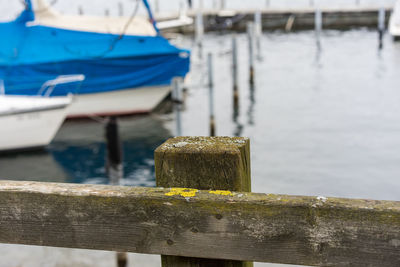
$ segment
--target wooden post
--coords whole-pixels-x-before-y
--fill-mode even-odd
[[[254,15],[254,31],[255,41],[257,53],[257,58],[259,59],[263,58],[262,57],[261,40],[263,28],[262,30],[262,15],[260,11],[256,11]]]
[[[322,13],[320,9],[318,7],[315,11],[315,24],[314,22],[316,37],[317,47],[320,48],[321,46],[320,37],[322,29]]]
[[[195,27],[195,42],[198,47],[199,51],[198,56],[199,54],[199,58],[202,58],[203,54],[203,44],[204,26],[203,15],[201,9],[199,12],[198,10],[196,14]]]
[[[182,134],[181,109],[182,100],[181,93],[182,82],[183,82],[181,77],[175,77],[172,82],[173,84],[172,96],[173,100],[174,110],[176,118],[176,132],[175,136],[181,136]]]
[[[249,53],[249,79],[250,85],[253,85],[254,83],[254,23],[252,22],[248,22],[247,25],[248,46],[248,51],[249,49],[248,55]]]
[[[203,189],[207,190],[211,189],[216,190],[235,190],[249,192],[251,191],[250,170],[250,146],[249,139],[240,137],[233,138],[225,137],[176,137],[169,140],[155,150],[155,158],[156,180],[157,186],[166,187],[177,187]],[[208,267],[212,266],[247,267],[253,266],[252,262],[246,262],[227,260],[204,259],[173,256],[162,256],[162,267],[192,267],[190,266]],[[173,242],[173,235],[170,240]],[[216,217],[217,220],[223,219]]]
[[[212,53],[208,53],[207,63],[208,67],[209,89],[209,100],[210,120],[210,136],[215,136],[216,134],[215,116],[214,109],[214,91],[213,72],[213,57]]]
[[[239,95],[238,76],[238,66],[237,43],[237,39],[235,35],[232,38],[232,70],[233,90],[233,103],[234,110],[237,110],[239,107]]]
[[[385,9],[382,7],[381,7],[378,12],[378,31],[379,45],[379,49],[382,49],[383,47],[383,40],[385,29]]]
[[[110,180],[110,184],[114,185],[118,185],[120,183],[120,179],[123,177],[122,158],[122,146],[119,137],[117,118],[113,116],[109,118],[109,119],[106,125],[106,133],[107,155],[106,168],[107,174]]]

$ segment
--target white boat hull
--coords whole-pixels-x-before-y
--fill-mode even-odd
[[[390,35],[397,39],[398,38],[400,37],[400,1],[397,1],[395,5],[392,13],[390,17],[389,24],[389,31]]]
[[[43,147],[49,144],[54,137],[67,115],[66,106],[58,108],[39,111],[28,112],[17,114],[12,114],[0,116],[0,151],[27,149]]]
[[[168,94],[171,90],[170,86],[163,86],[159,87],[147,87],[143,88],[119,90],[115,91],[89,94],[79,94],[74,96],[73,101],[68,110],[68,118],[79,118],[91,116],[127,115],[129,114],[148,113],[152,111]]]

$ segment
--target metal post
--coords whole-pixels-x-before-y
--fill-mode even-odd
[[[207,62],[208,67],[209,89],[209,100],[210,120],[210,136],[215,136],[216,129],[215,123],[214,104],[214,92],[213,73],[213,57],[212,53],[208,53]]]
[[[250,75],[249,81],[251,85],[254,84],[254,26],[253,22],[248,22],[247,25],[248,46],[249,52],[249,77]]]
[[[159,1],[160,0],[155,0],[155,13],[159,13],[160,12]]]
[[[199,49],[199,57],[202,58],[202,47],[203,49],[202,41],[204,33],[203,15],[201,11],[198,11],[196,15],[195,35],[195,41]]]
[[[238,64],[237,45],[237,39],[235,35],[232,38],[232,71],[233,91],[233,98],[234,108],[235,110],[238,109],[239,105],[239,96],[238,77]]]
[[[0,95],[4,95],[5,94],[5,90],[4,81],[2,80],[0,80]]]
[[[107,16],[107,18],[110,14],[110,13],[109,9],[105,9],[105,16]]]
[[[172,87],[173,85],[172,95],[174,106],[174,110],[176,117],[176,136],[182,136],[182,132],[181,113],[181,105],[182,101],[181,98],[182,78],[178,77],[173,78],[173,82]]]
[[[78,13],[79,15],[83,15],[84,14],[82,6],[78,6]]]
[[[123,16],[123,4],[120,2],[118,2],[118,12],[119,16]]]
[[[321,42],[320,44],[320,36],[322,29],[322,13],[320,9],[318,7],[315,11],[315,30],[317,45],[320,49]]]
[[[385,29],[385,10],[382,6],[379,10],[378,17],[378,29],[379,45],[379,49],[382,49],[383,47],[383,40]]]
[[[220,0],[220,9],[223,10],[226,8],[226,1],[224,0]]]

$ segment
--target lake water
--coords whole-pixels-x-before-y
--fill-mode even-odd
[[[238,34],[239,49],[240,111],[238,118],[233,121],[231,65],[231,34],[205,34],[204,53],[210,52],[214,53],[215,85],[215,99],[217,134],[231,136],[238,135],[251,137],[252,186],[254,192],[395,200],[400,200],[400,71],[400,43],[396,43],[386,34],[383,51],[378,50],[377,32],[365,29],[357,29],[349,31],[323,31],[321,38],[321,49],[317,49],[314,32],[308,31],[294,33],[274,32],[264,33],[261,42],[262,58],[256,61],[254,89],[248,85],[248,63],[247,42],[245,34]],[[97,121],[70,121],[65,123],[46,152],[23,153],[0,157],[0,178],[5,179],[89,183],[107,183],[104,166],[105,158],[104,125]],[[120,125],[121,135],[124,146],[124,185],[155,186],[153,152],[156,147],[175,134],[174,114],[154,115],[122,118]],[[184,135],[208,135],[208,94],[205,58],[200,59],[194,47],[188,94],[182,117]],[[48,266],[63,266],[62,257],[56,259],[50,255],[71,255],[77,266],[91,266],[97,257],[104,258],[104,263],[112,260],[113,254],[102,252],[85,254],[87,261],[80,259],[80,251],[25,247],[17,250],[14,246],[1,245],[2,255],[11,255],[16,262],[24,266],[45,266],[30,260],[36,252],[50,260]],[[188,48],[193,47],[193,40],[189,37],[181,37],[173,42]],[[158,266],[158,257],[144,258],[143,266]],[[13,266],[6,260],[0,262],[0,266]]]
[[[314,33],[310,31],[295,33],[269,32],[262,37],[262,60],[256,60],[256,86],[251,90],[248,84],[248,61],[246,35],[238,34],[240,61],[240,114],[237,121],[233,121],[231,69],[231,35],[209,34],[205,36],[205,52],[210,51],[214,52],[215,74],[215,97],[217,134],[231,136],[236,135],[247,136],[251,138],[253,191],[262,192],[400,200],[400,167],[397,163],[400,159],[400,104],[400,75],[397,67],[400,63],[400,44],[393,43],[387,35],[382,52],[377,50],[377,35],[375,31],[361,29],[350,31],[325,31],[322,36],[322,50],[317,50]],[[107,183],[104,166],[105,160],[104,125],[97,121],[68,121],[62,128],[46,152],[17,154],[0,158],[0,178],[25,179],[87,183]],[[174,134],[174,114],[155,115],[123,118],[120,125],[124,149],[124,185],[154,186],[153,152],[156,147]],[[204,60],[197,58],[197,51],[193,50],[191,75],[186,107],[183,113],[183,135],[208,135],[208,102],[207,71]],[[192,47],[192,39],[186,37],[175,41],[186,47]]]

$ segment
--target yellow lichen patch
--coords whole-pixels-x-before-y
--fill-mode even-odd
[[[228,195],[233,196],[232,192],[231,191],[221,190],[212,190],[214,191],[209,191],[210,194],[214,194],[227,196]]]
[[[198,191],[197,189],[183,188],[171,188],[170,192],[169,192],[164,195],[168,196],[172,196],[179,195],[183,197],[194,197]]]

